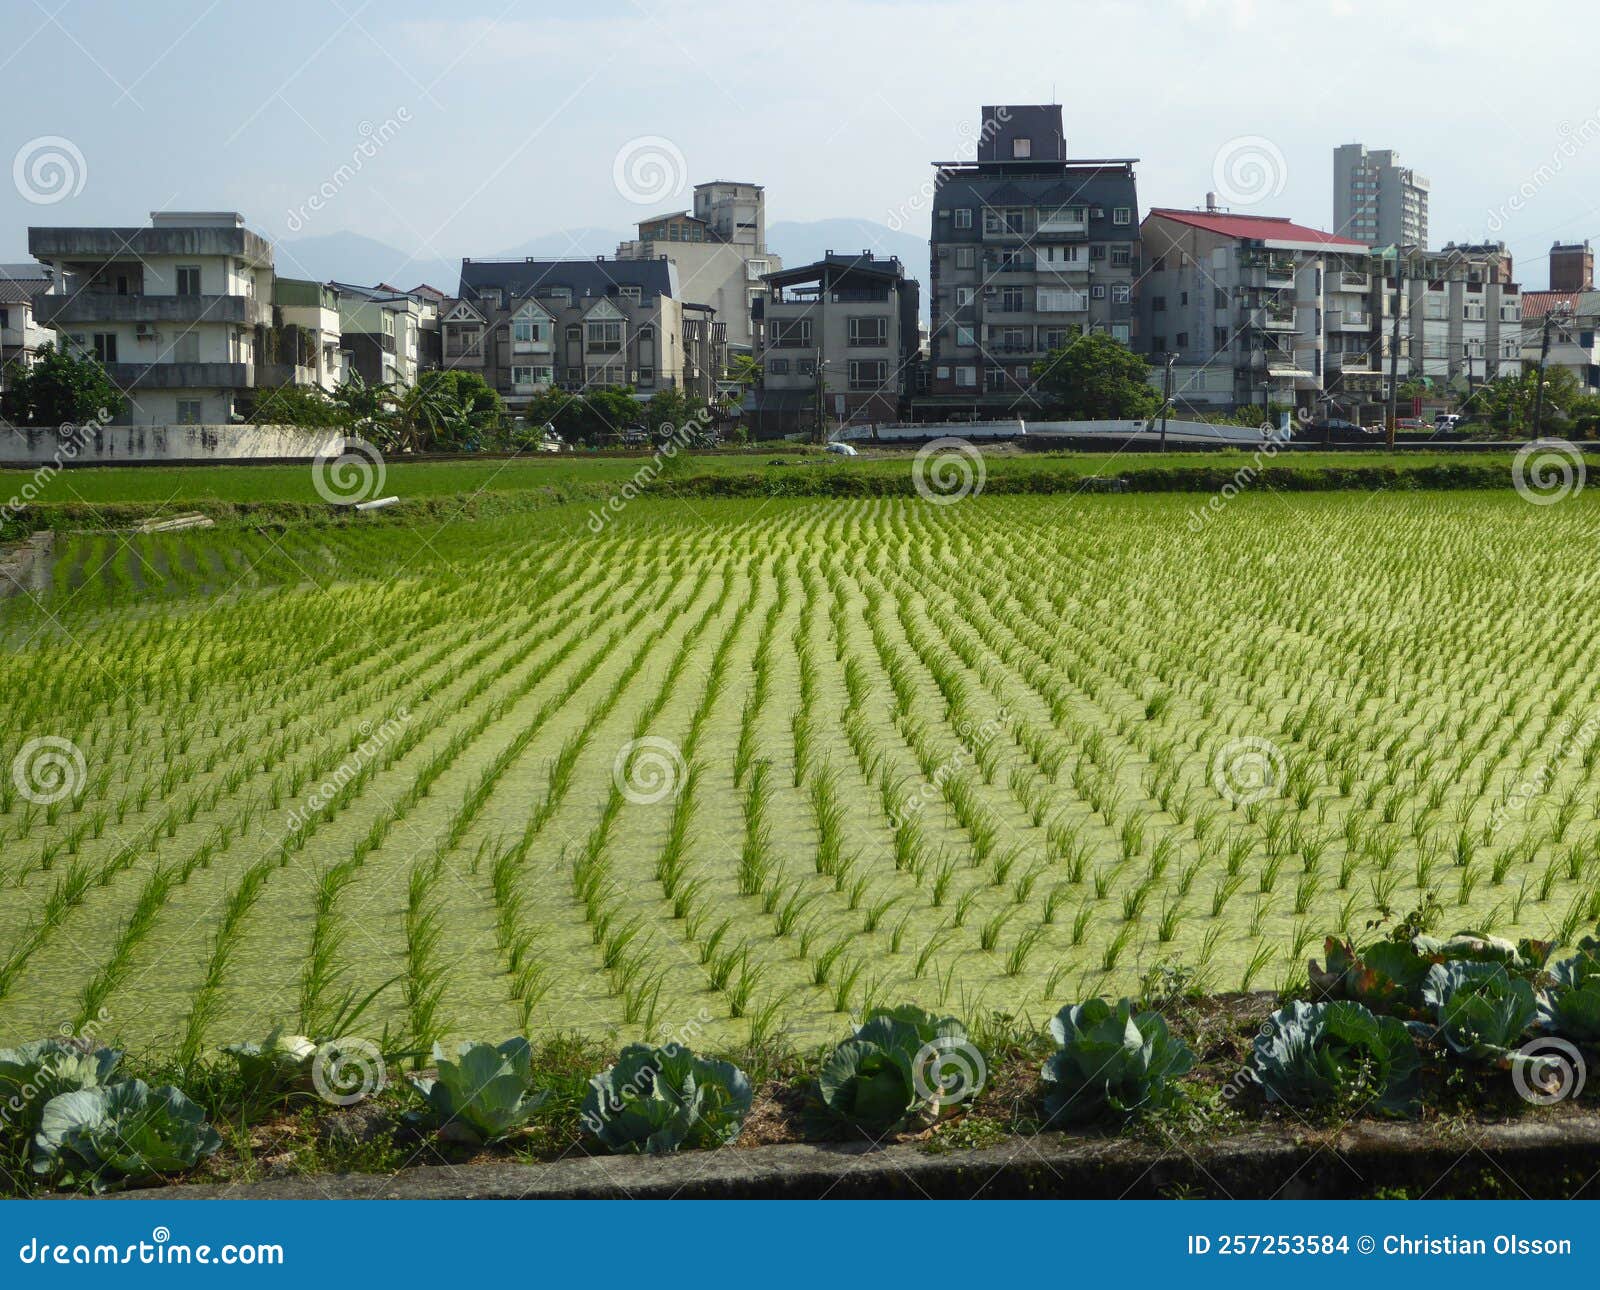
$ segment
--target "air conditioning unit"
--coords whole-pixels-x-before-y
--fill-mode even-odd
[[[1090,213],[1092,218],[1100,219],[1104,217],[1105,212],[1103,207],[1096,206],[1091,208]]]
[[[151,334],[153,330],[151,325],[147,323],[138,323],[136,326],[136,335],[141,336],[147,336]]]

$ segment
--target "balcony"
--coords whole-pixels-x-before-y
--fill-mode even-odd
[[[1007,242],[1033,236],[1036,230],[1034,225],[1026,221],[1009,223],[1002,221],[992,223],[985,221],[982,237],[985,242]]]
[[[259,388],[271,388],[290,385],[305,387],[313,386],[319,384],[315,366],[301,364],[273,363],[256,365],[255,372],[256,381]]]
[[[240,295],[125,295],[85,290],[67,294],[35,297],[36,316],[43,325],[66,327],[104,323],[210,323],[255,326],[271,323],[271,307],[253,297]]]
[[[1369,313],[1358,313],[1346,310],[1329,310],[1326,315],[1329,331],[1369,331],[1375,323],[1375,316]]]
[[[1074,216],[1063,211],[1053,213],[1046,213],[1039,221],[1036,232],[1041,236],[1051,237],[1074,236],[1088,236],[1088,223],[1085,211]]]
[[[1040,272],[1056,274],[1077,273],[1083,273],[1089,271],[1089,262],[1086,256],[1062,260],[1041,258],[1037,262],[1037,267]]]
[[[987,275],[992,276],[1020,273],[1033,273],[1036,268],[1036,261],[1031,257],[1018,257],[1011,259],[985,259],[983,272]]]
[[[254,385],[254,366],[247,363],[187,362],[145,364],[133,363],[115,363],[105,365],[106,374],[120,389],[225,389],[248,388]]]
[[[1269,305],[1254,310],[1252,316],[1252,326],[1269,330],[1292,330],[1295,325],[1295,311],[1293,305]]]
[[[1297,266],[1293,258],[1249,253],[1242,258],[1242,266],[1249,271],[1248,277],[1252,285],[1275,287],[1292,286],[1295,282]]]
[[[1344,270],[1337,275],[1337,281],[1331,284],[1339,291],[1369,291],[1372,284],[1372,278],[1369,273]]]

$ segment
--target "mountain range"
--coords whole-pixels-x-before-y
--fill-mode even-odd
[[[357,232],[338,232],[276,242],[276,272],[286,276],[369,285],[385,282],[405,290],[425,282],[453,294],[459,282],[460,258],[445,259],[433,254],[414,255]],[[870,250],[875,254],[898,256],[910,277],[925,280],[928,263],[928,240],[866,219],[837,218],[814,221],[778,221],[768,226],[768,246],[789,268],[820,259],[827,250],[839,252]],[[590,227],[548,233],[483,258],[584,258],[614,254],[618,243],[632,236],[631,232]]]

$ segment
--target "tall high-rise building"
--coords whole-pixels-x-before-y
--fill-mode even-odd
[[[1411,168],[1399,165],[1398,154],[1390,150],[1368,150],[1363,144],[1353,143],[1334,148],[1334,233],[1371,245],[1412,245],[1426,249],[1428,242],[1428,221],[1429,181]]]
[[[1587,240],[1581,243],[1569,244],[1555,243],[1552,247],[1549,258],[1550,291],[1573,292],[1589,291],[1594,289],[1594,254]]]

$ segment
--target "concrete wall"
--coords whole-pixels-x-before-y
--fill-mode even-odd
[[[304,429],[282,426],[215,424],[211,425],[109,426],[88,430],[75,439],[54,428],[29,429],[0,426],[0,465],[63,465],[213,462],[255,458],[309,459],[322,454],[337,454],[343,447],[343,432],[335,429]]]
[[[51,563],[54,551],[54,535],[50,530],[33,533],[29,539],[14,547],[0,547],[0,600],[27,592],[40,593],[48,588]]]

